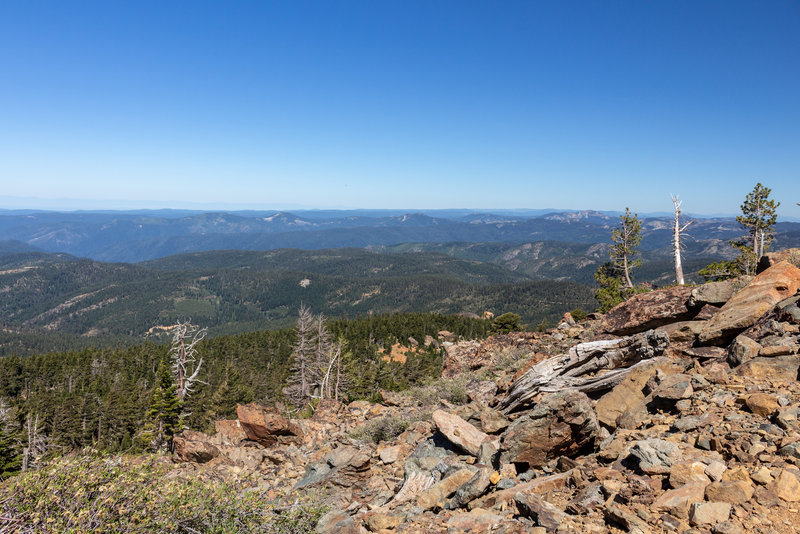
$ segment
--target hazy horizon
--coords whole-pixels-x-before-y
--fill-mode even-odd
[[[562,2],[264,2],[171,4],[89,2],[74,4],[58,2],[8,2],[0,6],[0,177],[4,184],[0,206],[57,209],[260,209],[439,208],[482,206],[509,209],[556,207],[610,211],[669,212],[671,193],[681,196],[687,213],[735,213],[757,181],[772,189],[782,217],[800,218],[800,71],[797,67],[800,3],[780,0],[764,5],[743,0],[662,2],[569,0]]]

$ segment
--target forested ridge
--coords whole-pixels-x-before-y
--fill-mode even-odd
[[[133,347],[94,349],[23,356],[0,357],[0,415],[4,416],[2,439],[13,441],[16,452],[28,445],[28,433],[33,423],[46,446],[44,454],[61,453],[89,446],[111,452],[137,450],[137,435],[146,423],[157,386],[159,368],[166,363],[169,345],[148,342]],[[425,336],[435,337],[440,330],[447,330],[464,339],[484,338],[490,322],[451,315],[412,313],[383,315],[326,321],[326,325],[334,339],[342,339],[344,365],[348,386],[341,395],[352,400],[374,398],[381,389],[398,390],[438,377],[441,373],[442,355],[439,343],[424,345]],[[285,400],[282,390],[291,371],[296,333],[293,329],[256,331],[207,339],[200,344],[198,353],[203,360],[200,377],[203,384],[184,400],[182,425],[195,429],[213,429],[213,421],[234,416],[236,404],[255,401],[271,404]],[[382,351],[397,343],[411,348],[409,337],[419,341],[419,346],[403,364],[383,360]]]
[[[533,280],[523,273],[514,273],[500,266],[429,253],[384,254],[354,249],[320,251],[287,250],[258,252],[220,251],[176,256],[142,264],[105,263],[63,255],[35,253],[10,254],[0,257],[0,354],[25,354],[90,346],[101,347],[134,344],[149,335],[159,339],[160,328],[188,318],[209,329],[211,336],[256,330],[292,326],[297,309],[303,303],[330,317],[353,317],[370,313],[420,312],[481,314],[485,309],[498,315],[510,311],[519,313],[528,324],[538,324],[544,319],[552,322],[565,310],[580,307],[588,310],[594,305],[591,288],[573,282]]]

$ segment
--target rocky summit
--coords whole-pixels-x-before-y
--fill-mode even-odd
[[[382,403],[321,401],[310,418],[293,418],[273,407],[239,406],[237,420],[217,422],[214,436],[188,430],[175,440],[174,459],[188,475],[247,483],[276,496],[316,495],[328,508],[316,527],[319,533],[407,532],[536,533],[678,532],[723,534],[800,532],[800,309],[800,269],[785,261],[774,261],[756,276],[693,288],[675,287],[638,295],[604,315],[577,322],[569,315],[547,333],[510,333],[480,342],[447,342],[442,388],[462,393],[432,397],[420,391],[382,394]]]

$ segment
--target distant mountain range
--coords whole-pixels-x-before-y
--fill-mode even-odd
[[[0,254],[0,333],[20,335],[33,332],[56,332],[89,338],[101,336],[124,337],[157,336],[178,319],[191,318],[216,334],[293,325],[300,304],[309,305],[314,312],[336,317],[411,311],[479,314],[483,311],[520,313],[533,327],[544,318],[554,322],[564,311],[578,307],[589,310],[595,306],[591,288],[569,281],[532,280],[530,276],[496,265],[433,253],[378,253],[360,249],[336,249],[309,251],[286,249],[271,251],[215,251],[173,256],[140,264],[106,263],[59,254],[21,252]],[[0,250],[14,247],[4,243]]]
[[[547,241],[588,244],[608,243],[611,229],[617,224],[617,217],[594,211],[546,213],[529,216],[489,213],[442,212],[441,217],[423,213],[393,214],[366,211],[362,212],[304,212],[302,216],[286,212],[238,214],[222,213],[200,213],[171,217],[122,212],[101,213],[7,212],[0,216],[0,240],[15,240],[48,252],[61,252],[102,261],[138,262],[188,252],[235,249],[240,250],[267,250],[284,248],[317,249],[348,247],[391,247],[407,243],[439,244],[456,242],[520,244]],[[742,235],[738,223],[732,218],[697,219],[690,232],[697,242],[688,252],[689,257],[698,254],[705,256],[711,251],[724,256],[727,241]],[[671,242],[670,217],[643,218],[643,251],[667,250]],[[777,225],[776,246],[795,246],[800,244],[800,223],[783,222]]]

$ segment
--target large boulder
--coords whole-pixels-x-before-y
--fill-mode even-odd
[[[699,341],[703,344],[720,345],[726,343],[742,331],[756,323],[764,314],[768,312],[779,302],[795,294],[800,288],[800,269],[784,261],[776,264],[755,277],[747,286],[733,296],[722,308],[719,313],[709,320],[699,335]]]
[[[485,442],[496,442],[498,438],[493,438],[478,429],[473,425],[456,415],[441,410],[437,410],[432,414],[432,418],[438,429],[449,441],[473,456],[478,456],[481,445]]]
[[[667,359],[656,359],[632,370],[624,380],[598,400],[595,408],[599,422],[611,428],[615,428],[619,417],[629,410],[639,405],[646,397],[644,390],[649,380],[660,370],[666,372],[671,371],[671,365]]]
[[[220,455],[219,449],[211,443],[211,438],[202,432],[188,430],[173,438],[173,448],[175,456],[179,461],[199,463],[205,463]]]
[[[282,416],[277,409],[261,405],[257,403],[252,403],[245,405],[237,405],[237,416],[241,426],[248,438],[264,446],[273,446],[281,436],[291,436],[296,437],[302,435],[302,431],[288,419]]]
[[[753,276],[742,276],[725,280],[707,283],[695,288],[691,292],[689,304],[693,306],[701,306],[705,304],[710,304],[718,306],[722,306],[729,300],[739,291],[752,281]]]
[[[697,310],[689,307],[688,302],[692,292],[692,287],[677,286],[636,295],[615,307],[604,316],[598,331],[619,335],[628,335],[641,332],[674,322],[691,319]]]
[[[592,448],[599,429],[596,415],[593,409],[591,400],[582,392],[566,390],[548,396],[529,413],[513,422],[503,436],[501,463],[522,463],[532,467],[542,467],[549,461],[560,456],[570,457],[589,452]]]
[[[218,444],[226,446],[239,446],[243,441],[247,439],[247,435],[238,420],[217,420],[215,423],[215,439]]]

